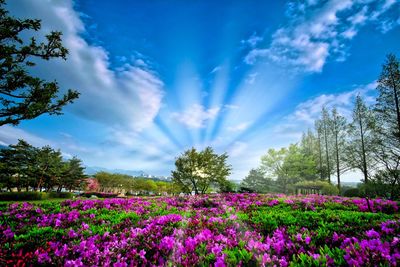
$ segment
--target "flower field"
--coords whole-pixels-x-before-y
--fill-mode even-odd
[[[240,194],[227,194],[183,197],[172,197],[88,200],[67,200],[62,202],[18,203],[0,206],[0,266],[206,266],[392,266],[400,266],[400,216],[396,202],[377,199],[370,201],[369,208],[366,200],[313,195],[299,196]]]

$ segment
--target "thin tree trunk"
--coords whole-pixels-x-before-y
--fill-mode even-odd
[[[331,183],[330,170],[329,156],[328,149],[327,131],[327,127],[325,121],[324,123],[324,129],[325,145],[326,152],[327,168],[327,172],[328,182]]]
[[[366,185],[368,182],[368,175],[366,159],[366,155],[364,139],[364,133],[361,116],[359,116],[360,133],[361,141],[362,154],[363,166],[364,181]]]
[[[320,173],[320,177],[322,181],[324,177],[323,178],[322,163],[322,156],[321,143],[321,139],[319,131],[318,134],[318,143],[319,157],[319,161]]]
[[[336,130],[335,137],[336,154],[336,164],[337,178],[339,194],[340,194],[341,190],[340,177],[340,171],[339,154],[338,138],[338,134]]]
[[[399,135],[398,138],[400,138],[400,109],[399,104],[398,93],[397,91],[395,79],[393,77],[393,73],[391,76],[393,87],[394,96],[396,111],[397,116],[398,132],[397,134]]]

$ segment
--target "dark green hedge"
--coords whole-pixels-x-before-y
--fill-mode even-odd
[[[100,198],[114,198],[118,196],[118,193],[110,193],[94,192],[85,192],[79,195],[83,197],[87,197],[89,198],[93,195]]]
[[[73,198],[74,195],[70,192],[49,192],[48,195],[49,193],[49,198]]]
[[[41,200],[48,199],[48,194],[44,192],[2,192],[4,193],[0,193],[0,201],[14,201],[33,200]]]
[[[352,188],[347,190],[346,190],[343,195],[346,197],[360,197],[361,195],[361,193],[359,189],[357,188]]]
[[[4,192],[0,193],[0,201],[18,201],[37,200],[41,200],[59,198],[72,198],[73,194],[69,192],[51,192],[45,193],[47,192],[22,191],[24,192]]]

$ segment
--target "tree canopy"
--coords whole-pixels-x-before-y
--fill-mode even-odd
[[[55,58],[61,58],[65,60],[69,51],[62,44],[62,32],[54,31],[45,36],[46,42],[38,43],[35,37],[31,37],[27,42],[26,34],[31,31],[38,32],[41,27],[41,21],[37,19],[20,19],[9,16],[8,12],[5,8],[5,0],[0,0],[0,125],[10,124],[17,125],[20,121],[33,119],[45,113],[58,115],[62,113],[62,108],[79,97],[79,92],[69,89],[61,96],[59,96],[59,86],[56,81],[46,81],[38,77],[35,77],[30,74],[30,68],[34,67],[37,60],[49,60]]]
[[[216,154],[211,147],[207,147],[202,151],[198,151],[194,148],[188,150],[176,159],[175,165],[176,169],[172,173],[172,181],[185,192],[188,193],[195,192],[195,194],[204,194],[212,186],[222,187],[226,185],[227,179],[231,172],[231,166],[226,163],[228,156],[226,153],[220,155]]]

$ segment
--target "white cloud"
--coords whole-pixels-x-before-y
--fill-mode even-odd
[[[258,72],[253,72],[255,73],[251,73],[247,76],[246,80],[246,84],[247,83],[251,85],[254,84],[255,81],[257,76],[258,76]]]
[[[221,66],[217,66],[215,67],[214,67],[212,71],[210,73],[212,74],[217,72],[221,70],[223,68]]]
[[[18,141],[18,139],[22,139],[26,141],[30,144],[34,146],[42,146],[49,145],[53,146],[55,144],[54,143],[48,140],[35,135],[23,130],[22,129],[7,125],[5,125],[0,127],[0,142],[2,145],[7,144],[5,145],[16,144]]]
[[[67,61],[59,60],[44,61],[39,62],[33,71],[36,75],[49,80],[57,80],[63,90],[74,88],[81,93],[80,98],[72,105],[68,106],[65,110],[76,114],[81,117],[102,123],[109,127],[124,127],[128,131],[135,131],[139,132],[151,125],[161,106],[161,102],[164,94],[163,89],[163,82],[158,78],[157,74],[148,68],[148,64],[141,59],[137,59],[116,69],[110,67],[109,53],[103,47],[90,44],[80,36],[86,31],[79,14],[74,10],[72,1],[33,1],[23,0],[19,1],[9,1],[8,5],[12,15],[19,17],[41,18],[42,22],[42,28],[40,36],[52,30],[60,30],[63,34],[63,43],[69,50]],[[125,56],[120,58],[126,60]]]
[[[261,36],[257,36],[256,32],[255,34],[254,32],[247,40],[241,40],[241,43],[244,44],[248,45],[253,48],[260,42],[264,40],[263,39]]]
[[[190,128],[201,128],[205,127],[205,123],[215,118],[218,114],[220,110],[220,108],[219,107],[215,107],[207,109],[204,108],[204,106],[197,104],[193,104],[193,105],[189,107],[189,108],[182,112],[176,112],[172,113],[172,117],[176,119],[179,122],[185,125]]]
[[[245,122],[238,124],[234,126],[230,126],[226,129],[228,129],[228,131],[233,132],[240,132],[245,130],[250,126],[250,122]]]
[[[361,27],[369,22],[377,23],[383,33],[397,25],[396,19],[391,18],[389,14],[384,18],[388,10],[392,8],[395,4],[395,0],[379,1],[341,0],[330,0],[318,5],[314,1],[306,3],[302,1],[298,2],[290,2],[287,13],[289,17],[289,22],[284,26],[275,31],[272,37],[269,47],[263,48],[252,48],[244,59],[244,63],[253,64],[260,58],[267,58],[281,65],[288,65],[302,71],[311,72],[321,72],[324,66],[329,58],[340,61],[345,60],[346,54],[347,42],[356,36]]]
[[[243,154],[245,152],[247,147],[248,147],[247,143],[236,141],[238,142],[233,143],[233,144],[228,150],[228,152],[229,156],[234,158],[239,156]]]
[[[225,109],[230,109],[235,110],[240,108],[238,105],[226,104],[224,106]]]
[[[374,100],[373,94],[377,84],[375,81],[371,83],[363,86],[360,86],[351,90],[336,94],[324,94],[308,100],[297,105],[293,113],[285,117],[282,123],[276,126],[274,130],[275,133],[281,135],[286,135],[296,137],[300,137],[303,131],[314,127],[314,123],[319,117],[323,107],[331,108],[336,107],[339,113],[348,120],[351,120],[353,106],[355,98],[359,94],[363,97],[367,104],[372,104]]]

